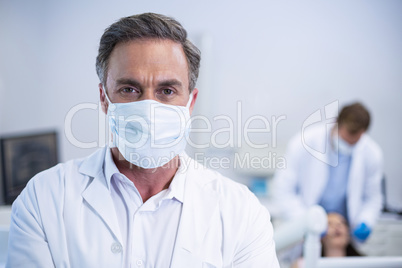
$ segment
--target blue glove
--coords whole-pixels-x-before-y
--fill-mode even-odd
[[[356,227],[353,232],[353,234],[360,242],[364,242],[367,239],[371,232],[371,228],[370,228],[364,223],[362,223]]]

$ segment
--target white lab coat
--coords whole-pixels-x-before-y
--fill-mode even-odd
[[[285,169],[277,171],[274,178],[274,198],[275,202],[281,209],[282,215],[286,218],[291,218],[301,213],[308,207],[319,203],[329,177],[329,164],[330,136],[330,128],[326,129],[323,125],[319,127],[313,127],[303,133],[305,145],[317,151],[321,151],[323,158],[320,160],[310,154],[302,144],[302,135],[298,134],[289,143],[286,158],[287,166]],[[364,133],[354,148],[349,174],[347,189],[347,210],[349,222],[352,228],[363,222],[372,228],[380,213],[382,206],[381,180],[383,175],[382,166],[383,159],[381,150],[377,144],[367,135]]]
[[[101,268],[122,267],[123,255],[121,251],[122,241],[115,210],[104,175],[102,166],[106,149],[101,149],[83,160],[76,160],[61,164],[39,174],[32,179],[13,205],[9,242],[9,251],[7,267],[70,267]],[[177,237],[170,267],[279,267],[276,256],[273,238],[273,231],[268,211],[259,203],[257,199],[247,188],[205,168],[185,155],[184,160],[188,165],[183,206]],[[149,243],[158,243],[150,239]]]

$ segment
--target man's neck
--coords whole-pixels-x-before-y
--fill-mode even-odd
[[[112,153],[113,159],[119,171],[132,181],[138,190],[144,202],[145,202],[150,198],[163,190],[168,188],[179,166],[180,161],[178,155],[169,162],[163,166],[151,169],[145,169],[132,164],[124,159],[124,158],[120,153],[117,148],[112,148]]]

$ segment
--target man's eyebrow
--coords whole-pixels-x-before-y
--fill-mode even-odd
[[[130,85],[139,88],[141,88],[141,83],[134,79],[130,78],[120,78],[116,80],[117,85]],[[167,80],[163,80],[157,84],[159,85],[157,86],[173,86],[182,87],[182,82],[176,79],[169,79]]]
[[[141,84],[136,80],[129,78],[121,78],[116,80],[117,85],[129,85],[134,86],[140,88],[141,88]]]
[[[170,79],[168,80],[164,80],[158,83],[159,86],[173,86],[182,87],[182,83],[179,80],[175,79]]]

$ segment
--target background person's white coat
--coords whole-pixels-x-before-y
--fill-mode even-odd
[[[324,156],[328,158],[331,150],[330,135],[331,128],[327,129],[323,126],[319,127],[313,127],[305,132],[303,136],[299,133],[293,138],[289,144],[287,152],[288,162],[288,168],[277,173],[275,177],[275,191],[274,193],[275,201],[281,208],[284,218],[292,218],[307,210],[311,206],[319,203],[329,177],[329,160],[323,161],[310,154],[302,144],[302,139],[304,139],[306,145],[310,146],[315,149],[326,153]],[[349,223],[352,229],[361,223],[365,223],[372,228],[381,212],[382,204],[381,181],[383,175],[382,170],[382,152],[376,143],[367,135],[363,134],[360,139],[355,145],[352,156],[347,188],[347,211]]]

